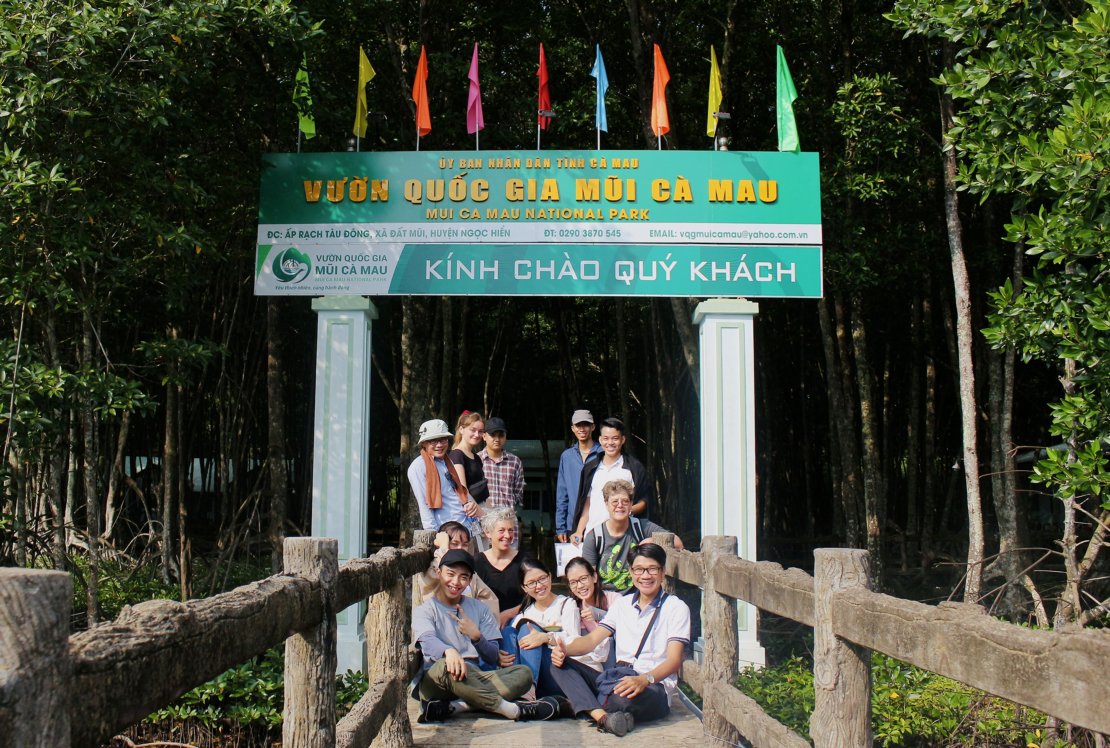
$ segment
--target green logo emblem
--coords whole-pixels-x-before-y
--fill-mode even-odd
[[[282,283],[294,283],[299,282],[307,278],[311,271],[311,259],[295,247],[290,247],[277,255],[272,264],[272,270],[275,277]]]

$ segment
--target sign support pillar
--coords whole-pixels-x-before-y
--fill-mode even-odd
[[[371,321],[377,318],[377,310],[368,298],[358,295],[313,298],[312,307],[318,314],[312,484],[312,536],[338,539],[338,564],[367,555],[367,511],[369,476],[369,436],[371,357]],[[365,672],[366,645],[361,623],[366,611],[364,602],[338,613],[338,673],[351,669]]]
[[[756,508],[754,358],[753,331],[758,305],[745,299],[717,298],[700,303],[695,310],[692,321],[699,327],[700,362],[702,536],[733,536],[737,538],[739,557],[756,561]],[[738,605],[738,643],[740,666],[762,667],[766,662],[765,649],[758,643],[756,608],[741,601]]]

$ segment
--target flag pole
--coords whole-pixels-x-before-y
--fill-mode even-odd
[[[537,123],[537,131],[536,150],[539,151],[541,150],[541,127],[538,120]]]
[[[657,139],[658,143],[657,150],[661,150],[661,134],[659,134],[658,136],[657,134]]]
[[[476,130],[475,135],[475,146],[476,151],[480,151],[479,144],[479,131]]]
[[[601,130],[597,128],[597,150],[600,151],[601,149],[601,134],[600,136]]]
[[[417,128],[417,132],[416,151],[419,152],[420,150],[420,145],[421,137],[419,133],[419,128]]]

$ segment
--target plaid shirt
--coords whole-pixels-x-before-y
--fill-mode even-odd
[[[489,492],[489,497],[486,504],[491,507],[512,507],[522,503],[524,484],[523,465],[519,457],[507,451],[502,451],[502,457],[500,461],[493,460],[484,448],[479,454],[482,460],[483,469]]]

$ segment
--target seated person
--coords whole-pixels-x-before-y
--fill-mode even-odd
[[[632,516],[631,509],[634,498],[634,486],[621,478],[604,484],[602,491],[608,518],[588,533],[583,543],[582,556],[596,568],[605,590],[625,591],[633,587],[627,559],[628,552],[646,539],[649,543],[654,532],[671,532],[647,519],[640,519]],[[681,539],[675,536],[675,546],[679,551],[684,548]]]
[[[520,564],[521,585],[524,595],[521,612],[502,631],[502,650],[514,656],[515,662],[528,666],[532,673],[533,682],[537,685],[537,694],[557,694],[561,705],[570,706],[556,686],[548,680],[551,659],[550,653],[556,639],[567,641],[579,637],[580,611],[574,601],[566,596],[555,594],[552,589],[552,575],[543,563],[531,557],[525,557]]]
[[[588,669],[576,668],[585,687],[566,693],[576,714],[588,714],[601,730],[621,737],[631,731],[635,724],[663,718],[669,713],[671,699],[677,688],[677,676],[690,640],[690,611],[685,602],[661,589],[667,553],[655,543],[644,543],[633,549],[628,558],[635,591],[619,598],[592,632],[566,643],[556,640],[556,650],[551,653],[553,670],[568,667],[568,657],[580,656],[592,651],[609,636],[615,640],[617,665],[629,667],[631,672],[605,687],[600,674]]]
[[[432,562],[423,577],[422,588],[422,601],[426,601],[434,595],[439,585],[439,570],[440,560],[447,551],[456,549],[472,551],[472,540],[469,530],[459,522],[449,521],[441,525],[434,541],[435,549]],[[499,605],[496,595],[475,573],[463,594],[483,602],[495,616],[499,615]]]
[[[423,653],[424,668],[413,695],[422,700],[420,723],[446,720],[453,714],[474,709],[498,714],[513,720],[551,719],[559,712],[559,703],[553,699],[533,701],[516,701],[532,687],[531,671],[521,664],[497,669],[500,634],[494,616],[483,603],[463,595],[473,576],[474,559],[467,551],[448,550],[440,561],[438,589],[432,597],[416,608],[413,615],[413,633]],[[479,666],[481,661],[496,669],[484,670]]]
[[[617,591],[603,589],[595,568],[583,557],[575,557],[568,562],[565,569],[567,584],[579,610],[579,635],[585,635],[594,630],[607,612],[620,596]],[[572,658],[596,671],[600,671],[607,665],[612,665],[610,641],[606,640],[590,653],[578,657]]]

